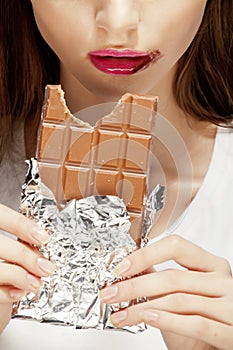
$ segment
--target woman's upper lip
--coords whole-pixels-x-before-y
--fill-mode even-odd
[[[124,58],[123,57],[135,58],[133,57],[142,57],[151,56],[152,54],[153,53],[157,53],[158,56],[158,50],[154,51],[148,51],[150,52],[137,50],[123,49],[119,49],[107,48],[109,49],[98,50],[89,52],[90,57],[91,56],[106,57]]]

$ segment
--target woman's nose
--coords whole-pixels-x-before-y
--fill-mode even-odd
[[[129,0],[112,0],[108,1],[103,1],[102,5],[97,12],[96,17],[96,23],[99,28],[107,32],[111,32],[114,34],[118,34],[136,31],[138,26],[139,20],[139,12],[135,3],[135,1]]]

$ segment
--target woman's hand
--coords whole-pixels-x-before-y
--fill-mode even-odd
[[[224,259],[209,253],[190,242],[176,235],[173,235],[135,252],[121,262],[115,269],[116,274],[124,277],[133,276],[149,269],[154,265],[171,260],[175,261],[186,269],[181,270],[173,269],[156,272],[147,273],[140,276],[131,278],[101,290],[100,297],[103,302],[110,304],[133,299],[139,297],[148,297],[149,301],[130,307],[111,316],[112,323],[119,327],[128,326],[143,322],[160,329],[163,333],[165,341],[170,350],[181,349],[192,350],[216,349],[233,350],[233,280],[229,263]]]
[[[50,275],[51,273],[55,271],[55,266],[41,255],[37,249],[30,246],[10,237],[0,234],[0,334],[9,320],[11,313],[12,303],[19,300],[28,292],[36,292],[41,288],[42,284],[41,277]],[[21,240],[35,246],[38,246],[49,241],[49,235],[36,224],[22,215],[0,204],[0,229],[11,233]]]

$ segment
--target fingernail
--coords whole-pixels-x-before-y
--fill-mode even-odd
[[[25,291],[16,289],[10,289],[9,292],[10,297],[14,300],[18,300],[20,299],[26,294]]]
[[[44,231],[44,230],[39,227],[34,227],[32,228],[30,233],[34,240],[35,240],[39,243],[43,243],[44,244],[48,243],[50,238],[49,234]]]
[[[120,275],[121,275],[128,271],[131,265],[131,261],[129,259],[125,259],[117,265],[114,270],[114,274],[119,276]]]
[[[38,258],[37,262],[42,271],[49,275],[53,273],[56,269],[55,265],[53,263],[46,259],[42,258]]]
[[[37,278],[30,274],[28,274],[27,277],[29,283],[33,290],[38,290],[41,286],[41,281]]]
[[[121,311],[115,313],[111,315],[111,322],[114,324],[118,324],[125,320],[127,317],[127,311],[125,310]]]
[[[116,286],[112,286],[105,288],[100,291],[100,299],[104,302],[109,300],[116,296],[118,292],[118,287]]]
[[[153,311],[145,311],[143,314],[143,318],[146,323],[157,322],[159,316],[157,312]]]

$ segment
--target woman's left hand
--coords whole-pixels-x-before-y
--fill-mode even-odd
[[[149,297],[147,302],[135,305],[111,315],[111,322],[118,327],[129,326],[144,322],[161,330],[167,345],[169,349],[212,349],[233,350],[233,280],[230,265],[225,259],[216,256],[177,235],[173,235],[141,249],[135,252],[122,261],[115,269],[116,274],[125,277],[133,276],[148,271],[146,273],[123,281],[101,290],[100,297],[104,303],[111,304],[134,299],[140,297]],[[154,265],[170,260],[174,260],[186,269],[172,269],[148,273]]]

